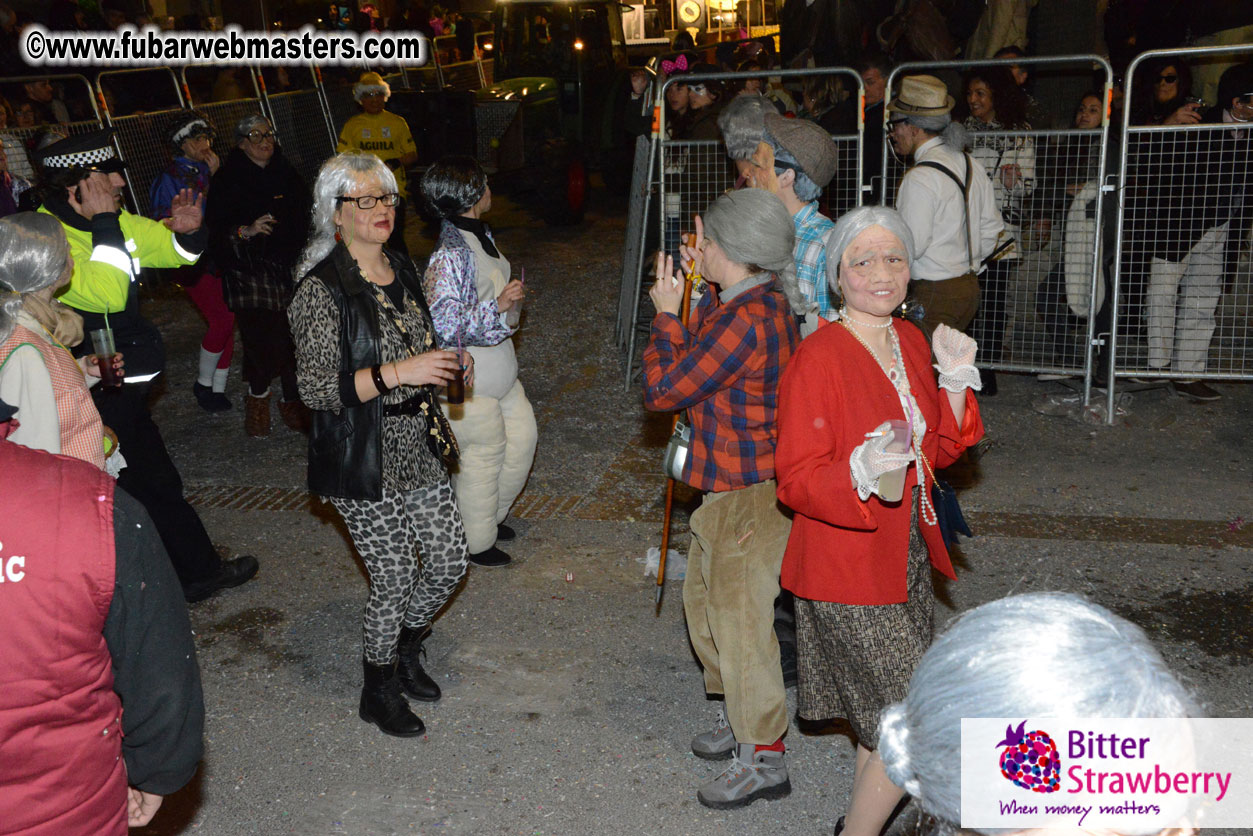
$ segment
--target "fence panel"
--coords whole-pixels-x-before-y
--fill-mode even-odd
[[[1015,64],[1096,79],[1102,115],[1096,126],[1061,130],[1036,130],[1024,123],[1006,131],[995,122],[989,126],[972,116],[964,120],[971,142],[969,154],[988,174],[1007,231],[998,245],[1007,247],[980,275],[980,309],[969,331],[979,344],[978,366],[989,369],[1078,376],[1091,380],[1091,344],[1099,331],[1109,325],[1090,313],[1101,310],[1106,295],[1102,267],[1102,226],[1110,126],[1107,107],[1113,74],[1107,62],[1095,54],[983,61],[903,64],[892,71],[886,89],[896,91],[901,75],[929,74],[948,80],[965,73],[968,84],[991,68],[1007,68]],[[879,200],[894,207],[901,180],[907,170],[905,159],[895,151],[889,134],[883,153],[883,185]],[[965,90],[949,85],[956,101],[965,102]],[[885,111],[884,120],[900,116]],[[888,124],[874,128],[890,131]]]
[[[262,89],[264,103],[287,159],[309,183],[313,182],[322,163],[335,153],[336,139],[325,108],[315,68],[288,68],[297,89],[273,93],[267,87]]]
[[[172,160],[172,150],[165,138],[165,127],[170,118],[185,106],[180,85],[172,70],[165,67],[101,71],[97,77],[96,86],[104,103],[107,123],[115,130],[115,140],[126,164],[125,175],[132,205],[139,215],[150,215],[149,190],[153,182]],[[141,88],[147,88],[147,95],[151,100],[165,102],[167,106],[151,111],[118,115],[113,111],[115,98],[120,91]]]
[[[101,129],[103,124],[96,104],[96,95],[90,83],[84,76],[75,74],[50,77],[44,76],[24,76],[0,78],[0,91],[12,102],[21,100],[23,84],[48,79],[53,81],[58,97],[64,102],[71,121],[55,124],[57,130],[68,135],[86,133]],[[25,127],[10,123],[0,134],[0,142],[3,146],[8,162],[8,169],[14,176],[25,180],[33,185],[38,178],[31,157],[35,135],[45,126],[36,124]]]
[[[620,349],[628,342],[630,330],[635,327],[640,301],[640,277],[653,187],[657,144],[650,136],[639,136],[636,141],[632,180],[629,196],[629,208],[626,234],[624,240],[624,251],[615,338]],[[631,379],[628,372],[627,386]]]
[[[254,72],[249,71],[247,80],[251,85],[251,94],[241,98],[232,98],[222,101],[214,101],[203,80],[219,73],[223,68],[205,65],[184,67],[180,73],[184,94],[189,106],[194,108],[208,119],[215,131],[213,148],[223,162],[236,145],[235,127],[245,116],[264,115],[260,93]],[[244,87],[244,92],[248,92],[248,87]]]
[[[1173,381],[1175,385],[1198,379],[1253,379],[1253,283],[1250,279],[1248,242],[1253,215],[1253,136],[1245,124],[1224,119],[1233,106],[1231,98],[1214,106],[1184,105],[1178,114],[1161,114],[1160,125],[1147,113],[1138,119],[1134,101],[1123,116],[1122,133],[1124,153],[1118,177],[1122,187],[1117,220],[1118,252],[1114,286],[1115,325],[1112,342],[1109,399],[1113,402],[1115,379],[1134,376]],[[1247,61],[1253,57],[1253,45],[1155,51],[1142,54],[1128,67],[1127,90],[1156,89],[1162,84],[1150,74],[1179,75],[1178,66],[1222,56]],[[1242,87],[1225,93],[1244,99],[1248,90]],[[1179,89],[1180,101],[1193,91]]]
[[[736,186],[737,174],[721,140],[666,139],[665,90],[674,83],[693,84],[711,80],[724,84],[767,77],[781,79],[785,87],[798,88],[808,81],[829,84],[834,92],[838,82],[847,82],[843,89],[852,93],[847,106],[857,128],[833,136],[838,156],[835,176],[822,194],[820,209],[833,219],[862,202],[861,176],[864,126],[863,113],[864,87],[859,74],[847,67],[738,73],[690,74],[654,81],[652,101],[661,106],[660,139],[657,143],[658,233],[661,247],[677,259],[681,233],[691,231],[692,219],[721,194]],[[641,301],[645,274],[650,276],[651,265],[647,263],[642,240],[637,249],[629,239],[624,254],[624,274],[620,292],[620,312],[630,304],[634,313],[631,323],[619,323],[618,332],[626,338],[626,380],[628,388],[635,372],[637,337],[646,331],[652,316],[651,303]],[[653,165],[652,158],[637,157],[637,165]],[[799,98],[799,88],[792,93]]]

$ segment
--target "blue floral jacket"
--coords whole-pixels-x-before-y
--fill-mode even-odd
[[[479,301],[475,281],[475,256],[461,230],[444,220],[436,249],[429,260],[423,279],[424,290],[441,346],[447,348],[460,344],[464,346],[490,346],[498,344],[510,336],[514,331],[504,325],[495,298]]]

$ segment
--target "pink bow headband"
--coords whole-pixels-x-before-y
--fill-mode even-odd
[[[661,67],[664,74],[668,76],[678,73],[684,73],[689,71],[689,66],[687,56],[680,54],[674,61],[664,60],[661,61]]]

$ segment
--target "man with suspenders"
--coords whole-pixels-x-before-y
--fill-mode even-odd
[[[914,236],[916,256],[912,269],[911,294],[924,310],[923,325],[931,332],[939,322],[964,331],[975,316],[979,301],[978,275],[983,269],[983,262],[994,250],[1003,222],[993,195],[993,187],[982,167],[963,151],[965,131],[949,117],[955,102],[942,81],[932,75],[903,76],[899,95],[888,103],[890,139],[900,157],[913,156],[915,165],[904,174],[898,193],[897,206]]]

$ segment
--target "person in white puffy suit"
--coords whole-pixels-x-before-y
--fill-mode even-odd
[[[484,170],[473,157],[453,155],[442,158],[428,169],[421,180],[422,195],[443,221],[436,251],[432,255],[424,276],[424,288],[441,345],[449,350],[464,349],[474,357],[475,379],[461,406],[440,402],[451,423],[461,451],[453,482],[469,545],[470,561],[481,566],[503,566],[512,560],[496,543],[514,538],[514,531],[503,522],[527,479],[535,455],[537,432],[534,414],[518,375],[518,366],[511,338],[518,325],[524,294],[523,282],[510,279],[510,263],[496,246],[488,226],[480,219],[491,207],[491,193]]]

